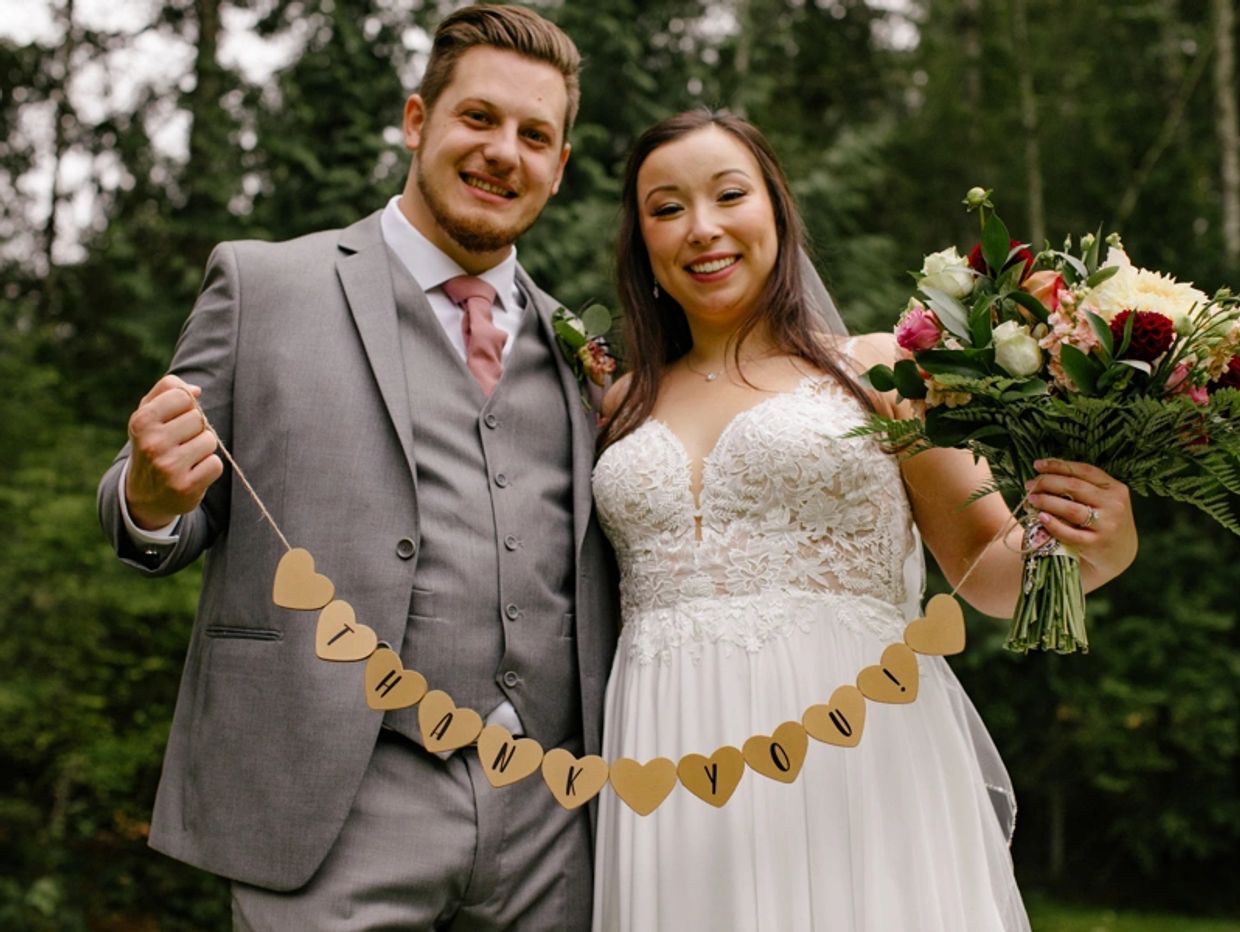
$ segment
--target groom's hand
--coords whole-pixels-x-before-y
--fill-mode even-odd
[[[131,518],[138,527],[149,530],[160,528],[197,507],[211,483],[222,475],[223,463],[215,453],[218,440],[206,425],[206,419],[195,404],[202,390],[172,375],[165,375],[143,398],[129,420],[128,431],[132,446],[125,491],[126,504]]]

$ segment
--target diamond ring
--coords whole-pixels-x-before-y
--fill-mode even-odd
[[[1086,519],[1080,526],[1083,528],[1087,528],[1095,524],[1099,517],[1098,511],[1094,508],[1090,506]]]

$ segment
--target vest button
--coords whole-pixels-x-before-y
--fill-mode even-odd
[[[508,603],[505,607],[504,611],[506,616],[509,620],[515,620],[519,617],[520,613],[519,607],[514,603]]]
[[[509,535],[504,538],[504,546],[510,551],[515,551],[519,545],[518,539],[514,535]]]
[[[509,483],[509,480],[505,473],[497,473],[494,478],[495,483],[498,487],[503,488],[507,487]]]
[[[483,419],[485,426],[491,429],[495,429],[498,427],[499,421],[496,415],[492,413],[487,413]]]
[[[407,537],[399,540],[396,546],[396,553],[399,558],[403,560],[409,560],[416,554],[416,545],[415,541]]]
[[[516,672],[510,670],[503,674],[503,683],[509,687],[515,687],[520,682],[520,678]]]

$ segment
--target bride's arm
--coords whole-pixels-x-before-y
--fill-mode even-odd
[[[971,493],[992,481],[986,461],[975,462],[968,451],[935,448],[903,460],[902,471],[916,526],[952,587],[960,585],[959,594],[982,613],[1010,618],[1016,603],[1022,570],[1022,530],[997,492],[965,505]],[[1137,551],[1137,538],[1128,488],[1098,468],[1082,463],[1048,460],[1035,464],[1039,474],[1029,491],[1029,503],[1038,510],[1043,525],[1052,536],[1075,549],[1080,557],[1085,591],[1096,589],[1131,565]],[[878,363],[894,364],[897,349],[891,334],[875,334],[857,338],[852,354],[863,369]],[[911,406],[894,406],[891,398],[874,395],[877,410],[895,417],[913,417]]]

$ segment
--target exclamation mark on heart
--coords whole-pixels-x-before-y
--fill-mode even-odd
[[[883,674],[895,684],[900,690],[903,693],[907,692],[906,688],[897,678],[893,673],[884,666],[882,669]]]

